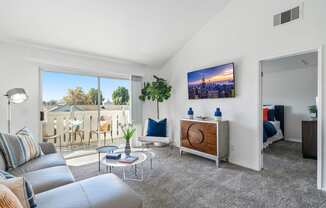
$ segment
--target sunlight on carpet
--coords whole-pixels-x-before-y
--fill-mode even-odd
[[[76,158],[66,160],[68,166],[81,166],[89,164],[96,162],[98,162],[98,154],[91,154],[93,155],[89,155]]]

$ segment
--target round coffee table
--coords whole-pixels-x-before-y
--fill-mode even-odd
[[[139,158],[135,161],[131,163],[125,163],[121,162],[118,160],[108,159],[105,157],[102,158],[101,163],[107,167],[110,171],[111,172],[112,171],[112,167],[118,167],[122,168],[123,174],[123,180],[130,180],[139,181],[143,181],[144,175],[143,166],[143,162],[147,159],[147,155],[145,153],[141,152],[131,152],[131,156],[137,157]],[[126,176],[125,169],[126,168],[134,166],[135,167],[134,170],[135,176],[137,176],[137,165],[140,165],[140,178],[131,178]],[[121,158],[123,158],[127,156],[123,153],[122,152]]]
[[[96,150],[98,153],[98,169],[100,173],[100,154],[103,153],[111,153],[115,150],[118,149],[118,146],[111,145],[109,146],[103,146],[96,148]]]
[[[136,147],[137,148],[132,148],[131,151],[134,152],[142,152],[146,154],[150,161],[150,169],[153,169],[153,160],[156,156],[155,152],[151,149],[150,148],[146,148]],[[124,148],[119,147],[119,148],[113,151],[116,153],[124,153]]]

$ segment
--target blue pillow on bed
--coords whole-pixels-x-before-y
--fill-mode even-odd
[[[164,119],[158,122],[154,120],[149,118],[148,121],[147,136],[165,137],[166,137],[167,121],[167,119]]]
[[[275,127],[271,122],[266,121],[265,120],[263,124],[264,126],[264,130],[266,134],[267,137],[271,137],[275,135],[276,133],[277,135],[277,131]]]

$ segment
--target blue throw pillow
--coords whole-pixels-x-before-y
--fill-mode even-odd
[[[165,137],[166,137],[167,125],[167,119],[164,119],[158,122],[152,119],[148,119],[148,125],[147,132],[147,136]]]

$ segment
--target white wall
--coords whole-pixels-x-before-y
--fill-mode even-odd
[[[273,70],[273,64],[266,68],[263,64],[264,77],[263,75],[263,96],[262,98],[263,104],[282,105],[286,106],[284,114],[285,118],[285,131],[284,133],[285,139],[301,142],[302,137],[301,132],[301,120],[310,120],[310,114],[307,106],[316,105],[317,87],[317,67],[315,66],[295,69],[288,68],[286,66],[278,71]],[[278,68],[280,66],[274,65]]]
[[[145,80],[151,77],[151,70],[141,65],[127,63],[123,63],[116,61],[105,60],[101,58],[86,56],[79,54],[73,54],[66,51],[60,51],[32,47],[30,46],[10,43],[0,42],[0,75],[1,79],[0,86],[0,95],[3,95],[11,88],[22,87],[27,91],[29,98],[27,102],[13,106],[12,125],[12,133],[25,126],[30,128],[34,132],[40,133],[39,124],[39,100],[40,96],[39,75],[39,66],[46,66],[46,68],[82,73],[113,76],[121,76],[133,74],[144,76]],[[1,114],[0,121],[0,131],[7,132],[6,114],[7,110],[6,97],[0,96],[0,110]],[[153,112],[152,105],[144,104],[144,116]]]
[[[258,76],[259,68],[258,61],[267,58],[299,51],[309,48],[317,48],[326,43],[326,14],[324,10],[326,6],[326,0],[304,0],[304,19],[296,22],[280,26],[276,28],[272,27],[273,18],[274,14],[298,4],[298,0],[253,0],[249,1],[233,0],[206,25],[161,69],[161,75],[167,78],[173,86],[173,96],[165,105],[164,114],[173,119],[175,143],[179,145],[180,132],[179,121],[185,114],[188,107],[192,106],[196,114],[211,115],[216,107],[220,105],[224,119],[230,120],[230,162],[256,170],[260,169],[259,151],[260,153],[259,128]],[[236,98],[228,99],[187,100],[187,81],[186,72],[204,67],[232,62],[236,63]],[[326,159],[322,159],[326,165]]]

